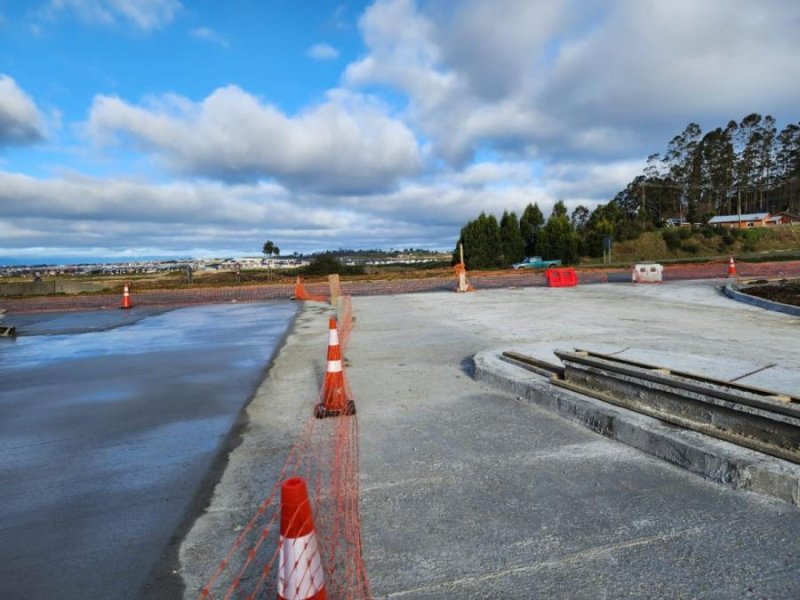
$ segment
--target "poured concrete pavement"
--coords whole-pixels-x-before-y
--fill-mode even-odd
[[[358,404],[361,436],[362,525],[365,560],[376,598],[617,598],[621,597],[784,598],[800,596],[800,510],[791,504],[718,485],[470,379],[470,356],[488,348],[521,349],[555,362],[551,349],[580,346],[728,379],[775,361],[779,365],[743,381],[786,390],[800,390],[800,320],[747,307],[724,298],[711,282],[690,282],[651,287],[612,285],[559,289],[535,288],[478,292],[474,294],[427,294],[353,300],[357,322],[348,351],[350,378]]]
[[[4,322],[17,325],[19,338],[0,342],[0,599],[173,598],[181,596],[180,580],[168,575],[175,564],[173,538],[192,511],[197,497],[242,408],[258,385],[296,310],[292,304],[263,304],[199,307],[169,311],[139,310],[65,314],[7,315]]]
[[[361,513],[364,557],[375,597],[382,598],[777,598],[800,597],[800,512],[796,505],[719,485],[475,381],[470,374],[474,354],[494,348],[518,349],[553,361],[552,349],[577,346],[729,379],[773,362],[778,365],[742,381],[791,392],[800,386],[800,320],[742,305],[723,297],[713,281],[666,283],[662,286],[598,285],[566,289],[529,288],[480,291],[473,294],[429,293],[352,299],[356,321],[347,351],[347,371],[358,409],[361,457]],[[235,450],[208,509],[181,547],[181,573],[187,583],[185,598],[195,598],[241,529],[273,486],[292,440],[311,411],[323,366],[328,307],[308,303],[267,379],[248,408],[251,424],[242,445]]]

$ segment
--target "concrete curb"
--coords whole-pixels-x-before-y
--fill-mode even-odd
[[[546,378],[503,361],[500,349],[478,353],[474,358],[475,376],[477,380],[545,408],[607,437],[614,439],[688,470],[705,478],[731,487],[772,497],[800,506],[800,466],[691,431],[681,429],[650,417],[607,404],[599,400],[551,385]]]
[[[738,290],[732,282],[723,287],[724,293],[731,299],[756,307],[800,317],[800,307],[789,305],[751,296]]]

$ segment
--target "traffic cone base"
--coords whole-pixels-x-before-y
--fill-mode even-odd
[[[330,409],[325,407],[327,406],[323,403],[316,404],[314,414],[316,418],[321,419],[331,417],[335,417],[343,415],[346,416],[356,415],[356,408],[353,400],[347,400],[343,409]]]

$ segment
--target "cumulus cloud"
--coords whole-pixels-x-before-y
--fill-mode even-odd
[[[609,124],[638,123],[660,118],[692,115],[696,118],[711,116],[719,119],[718,124],[754,111],[781,113],[796,106],[800,96],[797,86],[790,83],[800,77],[800,65],[794,58],[800,51],[800,39],[790,33],[800,25],[800,4],[769,1],[755,4],[743,1],[694,3],[688,0],[665,3],[617,2],[614,8],[590,34],[565,41],[552,71],[552,80],[544,99],[562,115],[574,114],[576,123],[584,126],[598,110]],[[764,106],[764,89],[769,89],[769,106]]]
[[[793,35],[800,23],[800,6],[773,0],[765,2],[695,2],[688,0],[660,3],[619,0],[601,4],[576,0],[513,0],[416,3],[411,0],[377,0],[363,15],[359,24],[369,52],[348,67],[343,80],[351,87],[385,85],[407,96],[409,117],[431,141],[432,151],[452,164],[468,163],[478,148],[489,146],[521,156],[572,156],[620,158],[650,151],[655,136],[659,147],[690,120],[707,120],[716,126],[754,111],[789,117],[800,101],[800,89],[795,83],[800,75],[800,37]]]
[[[170,24],[183,8],[180,0],[50,0],[49,6],[51,13],[70,12],[76,15],[81,20],[90,24],[107,26],[125,23],[143,32],[148,32],[162,28]]]
[[[536,202],[547,216],[556,200],[563,199],[570,208],[609,200],[642,169],[644,156],[659,149],[690,121],[716,126],[754,111],[794,121],[799,104],[800,4],[770,0],[754,3],[743,0],[647,2],[620,0],[598,3],[585,0],[438,0],[376,0],[359,19],[366,53],[344,70],[340,85],[311,106],[292,114],[236,86],[221,87],[200,101],[169,93],[138,100],[96,95],[84,131],[100,146],[121,145],[127,166],[138,160],[124,152],[136,148],[176,177],[170,184],[69,176],[44,180],[0,171],[0,246],[37,248],[58,245],[127,252],[133,238],[138,248],[198,254],[219,249],[258,252],[266,234],[287,249],[303,251],[335,247],[451,247],[462,225],[483,211],[497,215]],[[145,32],[171,22],[181,6],[177,1],[51,0],[54,10],[69,10],[97,23],[128,23]],[[37,106],[7,77],[0,80],[0,145],[40,140],[45,131]],[[312,59],[332,58],[336,49],[320,46],[307,50]],[[214,41],[215,31],[199,28],[189,33],[205,41]],[[379,99],[389,88],[392,108]],[[153,17],[130,16],[135,8]]]
[[[308,49],[307,54],[310,58],[317,60],[332,60],[338,58],[339,52],[337,49],[325,43],[318,43],[313,45]]]
[[[309,251],[339,247],[421,247],[450,249],[462,224],[484,211],[499,216],[505,209],[520,213],[529,202],[537,202],[547,216],[558,196],[592,165],[575,165],[537,180],[526,163],[484,163],[475,164],[464,170],[445,171],[401,183],[394,190],[364,194],[325,194],[288,188],[277,183],[262,182],[233,184],[216,181],[183,181],[158,184],[140,180],[105,179],[72,174],[47,180],[0,170],[0,256],[19,256],[22,251],[47,256],[59,255],[59,249],[72,248],[70,255],[103,256],[257,254],[267,235],[287,251]],[[595,186],[612,185],[616,180],[597,166]],[[587,188],[573,187],[571,191],[578,195]],[[620,179],[627,175],[621,165]]]
[[[145,150],[161,157],[172,171],[233,181],[273,177],[288,182],[299,188],[331,192],[372,190],[389,187],[397,180],[416,171],[420,165],[421,159],[415,136],[406,125],[390,116],[383,105],[368,97],[339,90],[329,91],[325,101],[291,117],[234,86],[217,89],[199,104],[175,95],[151,99],[142,106],[134,106],[117,97],[98,96],[94,99],[87,127],[88,134],[99,143],[108,143],[117,138],[129,139]]]
[[[33,143],[43,140],[45,136],[45,128],[42,116],[33,101],[16,83],[12,78],[0,74],[0,147],[12,145],[21,145]]]
[[[199,27],[191,30],[190,35],[196,39],[218,45],[225,48],[229,48],[230,45],[227,39],[212,29],[205,27]]]
[[[154,248],[162,254],[186,253],[187,249],[196,249],[206,255],[222,249],[235,249],[240,253],[258,253],[266,233],[296,248],[311,249],[305,244],[327,240],[364,222],[357,214],[326,207],[324,202],[295,197],[280,185],[265,183],[230,185],[214,182],[180,182],[164,184],[73,176],[51,179],[39,179],[20,174],[0,171],[0,224],[7,228],[0,242],[0,253],[15,254],[15,248],[58,248],[74,247],[72,252],[101,247],[106,255],[132,251],[147,255]]]
[[[449,10],[434,14],[423,14],[411,0],[380,0],[364,13],[360,23],[369,54],[348,67],[344,77],[347,83],[354,86],[386,85],[404,93],[409,99],[409,114],[431,140],[436,154],[453,164],[464,164],[470,160],[475,149],[480,143],[489,143],[501,148],[520,148],[533,139],[535,132],[546,132],[555,128],[523,92],[516,90],[495,89],[492,80],[503,65],[496,65],[482,73],[473,69],[472,52],[493,57],[494,51],[479,31],[499,30],[498,40],[503,38],[502,32],[508,21],[514,22],[516,15],[505,7],[491,8],[493,14],[488,21],[482,11],[474,11],[473,23],[468,26],[465,14],[451,16]],[[482,88],[493,92],[486,98],[481,95]],[[462,33],[451,33],[453,26]],[[521,7],[526,3],[516,2]]]

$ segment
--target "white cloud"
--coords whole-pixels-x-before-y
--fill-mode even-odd
[[[204,27],[199,27],[191,30],[190,35],[196,39],[212,43],[228,49],[230,45],[226,38],[210,28]]]
[[[139,181],[111,180],[74,176],[43,180],[15,173],[0,172],[0,221],[7,229],[0,242],[0,254],[13,253],[15,247],[71,247],[75,249],[102,248],[111,253],[147,248],[157,248],[166,253],[185,253],[187,248],[203,249],[207,253],[222,248],[258,253],[265,235],[299,245],[306,239],[325,240],[349,230],[361,219],[356,215],[327,207],[320,200],[312,203],[293,196],[282,186],[266,183],[235,185],[207,182],[186,182],[155,184]]]
[[[643,158],[626,160],[597,162],[562,161],[549,167],[547,171],[546,189],[550,197],[570,200],[572,207],[582,204],[592,208],[600,201],[604,202],[611,199],[641,172],[647,162]]]
[[[609,124],[627,124],[681,118],[687,121],[710,117],[720,119],[714,124],[723,125],[729,118],[740,118],[753,111],[779,113],[794,109],[800,100],[800,88],[792,82],[800,79],[800,63],[794,59],[800,52],[800,38],[793,34],[800,25],[800,5],[771,0],[763,2],[694,2],[690,0],[677,0],[666,3],[617,2],[601,24],[588,34],[565,41],[554,66],[545,99],[557,115],[574,115],[574,120],[580,127],[599,115]]]
[[[618,158],[647,153],[661,146],[690,120],[717,126],[755,111],[795,119],[793,112],[800,103],[800,62],[794,59],[800,54],[800,4],[769,0],[760,3],[680,0],[666,3],[619,0],[600,4],[579,0],[513,0],[416,3],[411,0],[378,0],[363,14],[360,23],[368,54],[347,67],[343,81],[354,87],[386,86],[408,97],[408,116],[430,141],[433,152],[454,165],[467,163],[478,149],[492,147],[517,156],[548,156],[555,159],[572,155]]]
[[[547,216],[559,194],[593,165],[579,165],[535,179],[525,163],[480,163],[462,171],[448,171],[400,184],[395,190],[368,194],[324,194],[300,191],[273,183],[227,184],[223,182],[191,181],[156,184],[145,181],[93,178],[73,174],[46,180],[0,170],[0,256],[59,255],[62,248],[71,248],[71,256],[182,255],[257,254],[267,236],[287,252],[342,247],[425,247],[449,249],[454,243],[460,227],[483,211],[500,216],[504,210],[514,210],[519,215],[527,204],[536,201]],[[620,179],[609,176],[598,166],[589,176],[601,175],[596,184],[613,184]],[[580,194],[586,189],[578,187],[571,190]],[[623,164],[618,177],[626,176]]]
[[[391,117],[380,103],[368,97],[339,90],[330,91],[323,102],[291,117],[233,85],[216,90],[199,104],[174,95],[153,99],[143,106],[135,106],[115,97],[97,96],[92,105],[87,131],[97,143],[108,143],[115,138],[129,138],[145,150],[160,156],[174,172],[236,181],[272,177],[288,182],[299,188],[331,192],[344,191],[362,191],[388,187],[401,177],[414,173],[420,166],[421,159],[414,135],[402,122]]]
[[[740,0],[648,2],[620,0],[598,3],[587,0],[433,0],[377,0],[359,20],[366,53],[346,68],[339,89],[330,90],[320,101],[293,114],[234,85],[219,88],[200,101],[169,93],[140,100],[96,95],[84,130],[91,140],[104,147],[121,144],[124,166],[139,165],[140,157],[125,154],[132,147],[168,170],[174,182],[165,184],[68,176],[47,180],[0,172],[0,247],[77,247],[89,252],[128,252],[130,246],[185,254],[188,249],[258,251],[266,235],[290,251],[338,247],[451,247],[463,223],[485,210],[496,215],[537,202],[547,217],[555,200],[564,199],[569,208],[608,201],[642,169],[645,155],[659,150],[691,120],[715,127],[754,111],[794,121],[800,101],[800,36],[800,4],[768,0],[757,3]],[[54,10],[70,11],[96,23],[129,23],[146,32],[173,21],[180,2],[104,0],[51,0]],[[31,142],[44,136],[43,118],[32,101],[8,78],[0,79],[0,105],[0,144]],[[199,28],[189,33],[201,40],[221,43],[215,30]],[[320,45],[307,51],[315,59],[331,58],[336,49]],[[154,16],[150,20],[130,15],[133,6]],[[392,109],[379,98],[390,88]]]
[[[554,128],[525,96],[518,94],[493,94],[493,100],[487,102],[475,91],[485,85],[476,82],[477,75],[459,67],[460,64],[472,64],[472,60],[454,60],[457,51],[447,47],[450,21],[436,22],[435,16],[419,12],[411,0],[383,0],[375,3],[362,17],[360,24],[369,52],[367,56],[349,66],[345,74],[345,82],[354,86],[381,84],[391,87],[407,95],[409,99],[409,115],[431,139],[434,152],[453,164],[468,162],[474,150],[482,142],[494,143],[499,147],[518,146],[533,138],[535,132]],[[481,29],[488,29],[484,14],[478,14],[473,40],[467,33],[455,37],[459,44],[493,55],[493,50],[477,32]],[[494,28],[502,29],[503,22],[516,18],[499,10],[490,20]],[[458,16],[446,18],[459,21]]]
[[[453,177],[454,182],[460,185],[473,187],[477,186],[522,183],[530,182],[532,171],[531,164],[524,162],[482,162],[469,166],[461,172],[456,173]]]
[[[107,26],[126,23],[143,32],[147,32],[159,29],[169,25],[183,8],[180,0],[50,0],[49,8],[53,14],[63,11],[74,13],[78,18],[90,24]]]
[[[338,58],[339,52],[337,49],[325,43],[318,43],[313,45],[308,49],[307,54],[310,58],[317,60],[332,60]]]
[[[32,99],[20,88],[13,79],[5,75],[0,75],[0,148],[10,145],[29,144],[43,140],[45,136],[45,128],[43,118]]]

